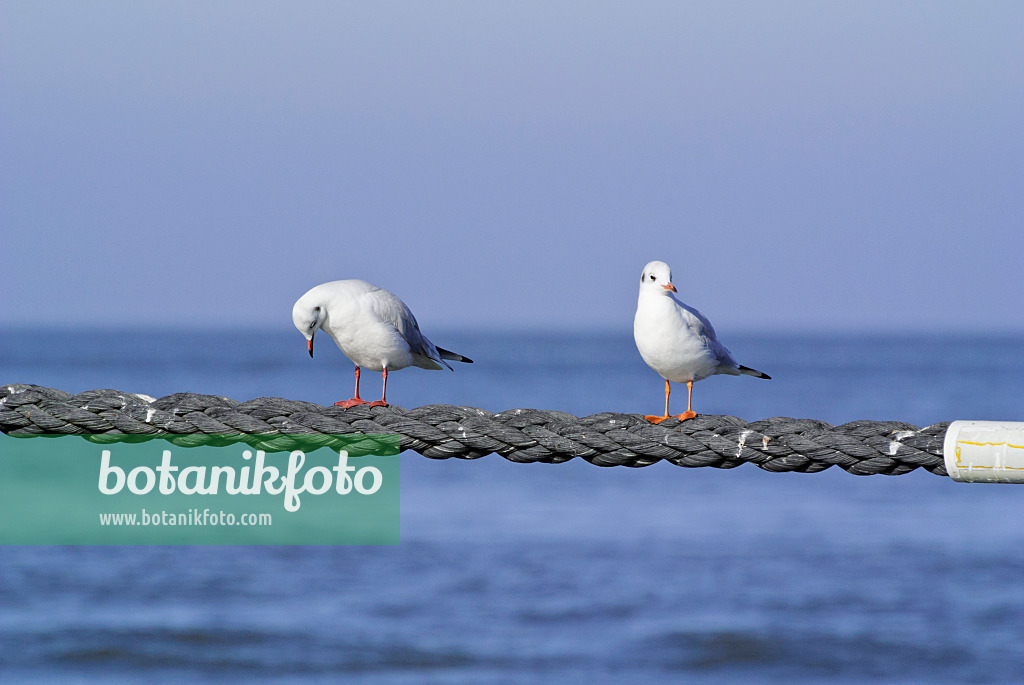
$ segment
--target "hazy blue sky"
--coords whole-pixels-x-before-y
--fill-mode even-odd
[[[4,0],[0,5],[0,245],[3,269],[0,324],[143,324],[290,327],[290,306],[309,286],[359,276],[392,290],[409,303],[427,332],[448,327],[593,327],[630,329],[640,271],[649,259],[668,261],[681,296],[726,330],[845,329],[1024,329],[1024,2],[302,2],[63,2]]]

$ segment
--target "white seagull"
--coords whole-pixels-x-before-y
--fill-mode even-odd
[[[421,333],[415,318],[404,302],[392,293],[362,280],[352,279],[334,281],[319,285],[306,292],[294,305],[292,315],[294,325],[307,338],[309,354],[312,358],[314,335],[319,328],[325,331],[334,341],[345,356],[355,364],[355,397],[334,404],[347,408],[363,404],[371,406],[386,406],[386,388],[388,372],[412,366],[435,370],[450,366],[445,360],[473,363],[470,359],[434,345]],[[383,373],[382,400],[368,403],[359,396],[360,367]]]
[[[657,424],[669,418],[670,382],[688,383],[688,407],[686,412],[676,417],[681,421],[695,417],[696,413],[692,411],[692,383],[716,374],[738,375],[743,374],[770,380],[769,375],[737,363],[727,348],[719,342],[711,322],[698,310],[677,300],[672,294],[678,292],[671,280],[671,272],[668,265],[660,261],[652,261],[645,266],[642,274],[637,309],[634,321],[634,336],[637,347],[644,361],[665,379],[665,416],[645,416],[647,420]]]

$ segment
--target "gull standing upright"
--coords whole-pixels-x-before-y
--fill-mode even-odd
[[[739,375],[743,374],[770,380],[769,375],[737,363],[727,348],[719,342],[710,321],[696,309],[677,300],[672,294],[678,292],[671,280],[671,272],[668,265],[660,261],[652,261],[645,266],[642,274],[637,309],[634,321],[634,336],[637,347],[644,361],[665,379],[665,416],[645,416],[647,420],[657,424],[669,418],[670,382],[688,383],[688,407],[686,412],[676,417],[681,421],[696,417],[696,413],[692,411],[692,383],[716,374]]]
[[[325,331],[334,341],[345,356],[355,364],[355,397],[334,404],[347,408],[363,404],[371,406],[386,406],[386,388],[388,372],[412,366],[439,371],[443,366],[452,369],[445,360],[473,363],[470,359],[434,345],[421,333],[415,318],[404,302],[392,293],[362,280],[352,279],[329,282],[313,287],[294,304],[292,315],[294,325],[307,339],[309,355],[313,356],[314,335],[318,329]],[[383,387],[381,400],[368,403],[359,396],[360,367],[383,373]]]

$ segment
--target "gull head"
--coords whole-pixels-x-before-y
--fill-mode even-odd
[[[309,355],[313,357],[313,343],[316,330],[322,326],[326,317],[326,308],[321,304],[315,304],[303,296],[293,306],[292,318],[295,326],[307,339]]]
[[[669,267],[666,263],[659,261],[652,261],[645,266],[641,277],[641,282],[640,293],[647,292],[653,294],[666,295],[677,292],[676,288],[671,281],[671,272]]]

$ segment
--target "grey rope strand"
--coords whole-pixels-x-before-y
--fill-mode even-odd
[[[34,385],[14,384],[0,387],[0,431],[12,436],[83,435],[96,442],[114,442],[136,436],[157,436],[179,445],[223,444],[224,436],[243,436],[234,441],[256,439],[265,450],[288,450],[287,435],[313,436],[399,434],[401,448],[435,459],[474,459],[493,453],[515,462],[559,463],[578,457],[600,466],[645,466],[664,460],[683,467],[733,468],[747,462],[769,471],[819,472],[835,465],[856,475],[899,475],[921,468],[946,476],[941,448],[948,421],[923,428],[896,421],[856,421],[838,426],[815,420],[777,417],[749,423],[732,416],[702,415],[684,422],[671,419],[656,426],[633,414],[602,413],[581,417],[553,410],[515,409],[494,414],[477,408],[433,404],[408,410],[397,406],[343,408],[278,398],[261,398],[243,402],[217,396],[181,392],[157,399],[113,390],[92,390],[76,394]]]

